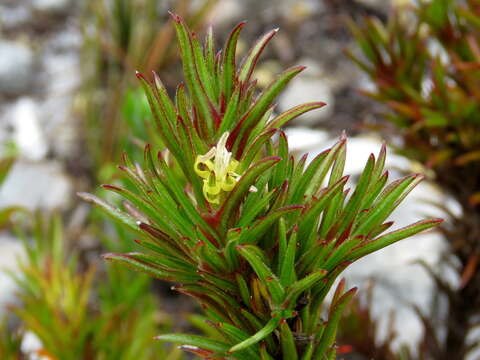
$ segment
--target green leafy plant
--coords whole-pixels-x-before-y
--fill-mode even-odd
[[[105,259],[126,265],[157,278],[175,282],[173,289],[193,297],[201,304],[209,325],[218,337],[180,334],[162,334],[156,340],[181,343],[183,349],[204,358],[240,359],[334,359],[336,331],[341,314],[357,289],[346,290],[344,281],[338,284],[326,314],[322,309],[327,294],[341,272],[352,262],[372,252],[438,224],[440,219],[425,220],[391,232],[384,233],[393,223],[387,220],[391,213],[423,177],[412,175],[387,184],[388,173],[383,170],[386,152],[383,146],[377,159],[371,155],[353,193],[348,197],[347,176],[343,176],[346,153],[346,137],[342,136],[336,144],[319,155],[308,164],[306,155],[297,161],[289,154],[287,138],[280,128],[297,116],[323,106],[321,102],[304,104],[274,116],[274,99],[303,68],[298,66],[286,70],[258,95],[252,75],[260,55],[277,30],[265,33],[249,51],[237,68],[235,56],[237,43],[243,23],[234,28],[221,52],[216,51],[213,32],[209,29],[203,46],[179,16],[172,15],[181,51],[185,83],[178,86],[174,100],[170,99],[159,77],[154,73],[152,81],[137,73],[147,96],[163,145],[154,157],[151,144],[146,146],[143,166],[124,155],[124,163],[120,168],[135,190],[109,185],[102,186],[123,197],[123,210],[91,194],[81,193],[82,198],[96,205],[117,221],[138,235],[137,242],[146,252],[104,254]]]
[[[449,195],[457,201],[461,208],[461,216],[455,215],[443,204],[436,204],[449,216],[449,221],[441,230],[449,245],[443,263],[451,266],[461,279],[459,286],[452,286],[432,268],[426,268],[435,280],[440,294],[447,299],[449,308],[446,320],[438,317],[438,313],[421,314],[429,340],[422,342],[428,346],[421,352],[434,359],[463,359],[480,345],[479,338],[469,338],[472,329],[478,325],[480,302],[480,273],[478,266],[480,259],[480,190],[480,120],[479,116],[480,98],[478,87],[480,76],[480,2],[476,0],[457,1],[451,0],[422,1],[410,11],[403,11],[391,17],[387,26],[372,17],[359,26],[352,23],[351,28],[363,56],[349,55],[370,77],[377,89],[365,93],[387,106],[386,118],[394,125],[393,130],[404,140],[398,151],[411,159],[419,162],[433,173],[433,180]],[[442,341],[437,331],[439,321],[447,330],[446,340]]]
[[[46,357],[53,360],[84,359],[114,360],[157,359],[180,360],[184,357],[178,349],[170,350],[158,344],[153,344],[149,341],[159,330],[168,328],[168,324],[158,321],[158,303],[149,289],[149,280],[141,277],[133,277],[123,269],[110,269],[98,285],[94,283],[94,276],[101,276],[92,264],[82,271],[76,252],[67,251],[67,244],[63,226],[58,216],[49,220],[37,215],[34,220],[32,234],[24,232],[25,225],[16,232],[23,242],[26,255],[15,272],[9,273],[15,280],[18,287],[18,305],[11,306],[12,313],[19,318],[17,329],[10,329],[9,334],[0,340],[0,352],[3,358],[21,358],[20,344],[23,336],[27,331],[37,336],[41,343],[41,348],[36,350],[36,355]],[[129,286],[119,288],[116,284],[121,281],[127,282]],[[138,334],[138,337],[131,337],[132,333]]]

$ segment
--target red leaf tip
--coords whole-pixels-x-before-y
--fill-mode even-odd
[[[101,258],[105,260],[111,260],[111,258],[116,254],[114,253],[107,253],[100,255]]]
[[[181,21],[182,20],[180,16],[171,11],[168,11],[168,13],[175,22],[180,23]]]
[[[101,187],[108,190],[121,191],[122,191],[124,190],[116,186],[109,184],[102,184]]]
[[[141,73],[137,70],[135,71],[135,75],[138,79],[143,80],[145,80],[146,82],[146,80],[143,74]]]

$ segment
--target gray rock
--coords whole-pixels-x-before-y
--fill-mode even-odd
[[[225,0],[219,2],[209,14],[207,19],[214,27],[225,26],[233,22],[241,16],[243,16],[244,7],[236,0]]]
[[[294,121],[294,123],[305,125],[311,125],[320,120],[328,118],[332,113],[334,106],[334,98],[331,87],[318,63],[314,60],[306,59],[297,62],[308,67],[293,80],[279,98],[279,111],[285,111],[292,107],[296,106],[303,103],[321,101],[328,105],[319,110],[306,113]]]
[[[57,156],[64,158],[70,156],[75,149],[78,139],[77,128],[78,124],[71,115],[74,90],[78,88],[80,81],[79,75],[80,71],[79,67],[77,54],[70,51],[61,51],[63,52],[45,54],[42,61],[44,71],[41,79],[47,83],[45,90],[45,99],[40,105],[39,116],[43,131],[53,153]],[[50,81],[47,79],[55,79],[55,81]]]
[[[19,153],[19,155],[27,159],[37,161],[43,159],[46,155],[48,150],[48,146],[39,121],[39,106],[35,101],[27,97],[22,97],[12,105],[6,116],[13,129],[13,140]]]
[[[0,40],[0,93],[3,93],[7,95],[16,96],[29,91],[33,80],[35,59],[33,51],[26,45],[16,42]]]
[[[21,26],[30,22],[31,18],[31,12],[29,8],[25,6],[21,6],[17,4],[17,6],[6,6],[0,5],[0,25],[2,29],[10,29],[15,28]]]
[[[22,206],[30,210],[42,209],[46,210],[61,209],[66,209],[71,200],[72,194],[72,185],[69,179],[64,173],[59,163],[53,161],[38,163],[20,160],[14,164],[0,190],[0,208],[15,205]]]

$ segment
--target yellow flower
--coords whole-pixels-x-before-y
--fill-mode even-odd
[[[220,197],[221,191],[229,192],[234,188],[240,176],[240,175],[235,172],[240,162],[232,158],[232,154],[226,148],[226,143],[229,135],[226,131],[220,138],[216,146],[212,147],[205,155],[198,155],[194,165],[195,172],[203,179],[203,194],[210,203],[218,204],[220,201]]]

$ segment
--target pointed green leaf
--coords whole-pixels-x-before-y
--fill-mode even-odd
[[[320,102],[310,102],[312,103],[307,103],[296,106],[284,112],[273,119],[267,124],[266,129],[280,128],[287,124],[288,122],[305,113],[313,110],[321,108],[326,105],[326,103]]]
[[[272,299],[275,304],[279,304],[283,299],[285,294],[285,290],[276,276],[268,266],[264,263],[260,257],[256,255],[255,247],[252,245],[238,245],[237,249],[241,256],[245,258],[252,267],[255,272],[261,281],[269,291]]]
[[[353,251],[347,256],[345,260],[356,260],[366,255],[376,251],[405,238],[410,237],[420,232],[428,229],[438,225],[444,220],[440,219],[433,219],[431,220],[423,220],[384,235],[365,244],[360,246],[359,248]]]
[[[296,342],[294,338],[293,334],[288,324],[284,321],[280,323],[280,337],[281,341],[282,353],[283,358],[291,360],[297,360],[298,356],[296,346]]]
[[[191,92],[199,112],[199,119],[204,122],[207,130],[206,136],[211,137],[213,133],[214,125],[214,120],[212,114],[216,112],[207,95],[203,84],[199,75],[198,64],[195,62],[202,63],[202,59],[197,59],[192,41],[192,36],[185,22],[178,16],[171,13],[177,35],[177,37],[182,56],[184,74],[188,88]]]
[[[232,93],[232,89],[234,88],[236,76],[235,59],[238,39],[241,31],[245,23],[241,22],[232,30],[225,44],[222,62],[223,66],[222,77],[223,94],[226,101],[229,101]]]
[[[278,163],[281,159],[277,157],[269,157],[261,160],[252,165],[241,178],[222,205],[217,215],[221,217],[221,226],[225,228],[234,210],[235,210],[239,203],[248,191],[258,177],[268,169]]]
[[[239,290],[240,290],[240,294],[244,303],[247,307],[250,303],[250,292],[247,283],[242,275],[237,273],[235,276]]]
[[[283,286],[289,286],[296,280],[295,265],[295,258],[297,246],[297,233],[298,229],[295,227],[292,232],[288,241],[288,244],[284,255],[279,257],[280,267],[280,281]]]
[[[379,200],[373,205],[373,209],[362,219],[352,234],[354,236],[368,233],[375,227],[384,222],[394,209],[398,206],[400,202],[419,182],[423,180],[423,176],[416,174],[418,175],[413,175],[407,176],[393,183],[379,196]]]
[[[238,80],[245,83],[249,81],[258,60],[265,47],[269,41],[273,38],[278,31],[278,29],[275,29],[268,32],[258,39],[256,43],[249,51],[243,60],[238,73]]]
[[[118,208],[115,207],[103,200],[94,195],[88,193],[80,192],[76,194],[83,200],[96,206],[113,219],[119,223],[127,226],[131,230],[135,232],[139,232],[137,224],[137,220],[128,215]]]
[[[231,97],[230,97],[218,131],[216,135],[220,136],[227,131],[232,131],[233,127],[240,117],[238,110],[240,98],[240,87],[236,87]]]
[[[214,82],[212,78],[213,72],[209,71],[206,60],[203,55],[202,48],[198,39],[195,35],[192,35],[191,40],[193,51],[195,58],[195,63],[199,79],[203,85],[206,97],[212,102],[216,97],[215,96]]]
[[[262,194],[261,198],[255,198],[255,202],[251,201],[252,205],[246,203],[238,223],[238,227],[245,227],[252,223],[259,215],[262,211],[266,209],[267,205],[270,204],[272,198],[276,192],[276,188],[267,193]]]
[[[175,139],[175,132],[173,128],[173,122],[175,118],[171,119],[172,122],[168,121],[169,117],[165,111],[165,108],[161,105],[165,103],[158,101],[154,92],[154,85],[150,84],[141,74],[137,72],[137,78],[139,79],[147,97],[150,107],[160,133],[158,134],[173,155],[180,161],[181,150]],[[157,94],[160,95],[162,92],[158,90]]]
[[[277,327],[281,320],[281,317],[275,317],[270,319],[268,323],[260,330],[255,334],[249,338],[238,344],[230,348],[229,352],[232,353],[246,348],[252,345],[257,343],[272,333]]]
[[[371,154],[368,159],[354,192],[347,203],[342,214],[341,220],[338,227],[337,234],[341,234],[351,223],[357,216],[361,209],[362,201],[367,194],[367,189],[369,188],[375,163],[375,159],[373,154]]]
[[[299,239],[302,240],[308,236],[314,227],[314,225],[320,214],[330,202],[331,199],[335,196],[337,192],[341,192],[344,186],[348,180],[348,176],[345,176],[332,186],[328,188],[321,194],[320,194],[318,199],[313,199],[311,207],[307,208],[303,214],[299,224]]]
[[[278,137],[277,154],[282,160],[273,170],[271,182],[273,187],[283,186],[286,180],[289,175],[288,171],[290,158],[288,148],[288,142],[285,133],[281,130]]]
[[[319,354],[323,353],[330,349],[334,344],[336,336],[338,325],[345,307],[351,300],[355,293],[357,289],[353,288],[340,297],[338,301],[332,304],[332,307],[330,311],[327,325],[323,333],[319,344],[318,345],[316,353]],[[318,358],[315,355],[314,358]]]
[[[285,216],[293,212],[297,212],[303,208],[303,206],[297,205],[291,205],[281,208],[277,209],[271,212],[254,223],[251,228],[241,233],[238,243],[241,244],[249,243],[250,244],[255,244],[259,242],[261,238],[265,233],[280,217]]]
[[[229,345],[223,342],[215,340],[210,339],[202,336],[182,334],[165,334],[154,337],[154,339],[164,342],[168,342],[179,343],[198,347],[216,352],[222,353],[227,351],[229,349]]]
[[[288,290],[286,299],[284,303],[286,307],[294,305],[296,300],[298,296],[300,296],[303,292],[308,290],[325,277],[328,272],[325,270],[317,270],[304,278],[293,283],[287,290]]]
[[[164,280],[171,280],[169,281],[183,279],[179,281],[196,281],[200,279],[199,277],[194,274],[183,277],[180,273],[176,273],[174,278],[171,272],[164,271],[159,269],[151,264],[135,259],[127,254],[122,254],[108,253],[101,256],[106,260],[121,263],[128,266],[137,271],[143,272],[153,277]]]
[[[272,104],[273,101],[277,96],[288,84],[295,76],[306,68],[302,66],[297,66],[286,70],[275,79],[269,85],[259,96],[253,105],[239,122],[232,132],[232,141],[236,140],[235,144],[232,149],[234,152],[237,158],[241,157],[249,135],[251,131],[267,110]]]
[[[254,160],[259,153],[269,140],[274,136],[278,129],[272,129],[263,132],[247,147],[240,161],[241,161],[242,166],[248,167]]]
[[[305,193],[308,196],[316,195],[321,187],[326,176],[328,172],[331,168],[334,162],[337,158],[340,152],[346,145],[346,140],[343,136],[330,150],[323,161],[320,164],[318,168],[310,180],[309,185]]]

